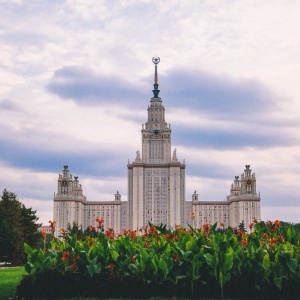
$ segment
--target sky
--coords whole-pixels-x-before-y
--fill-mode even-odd
[[[46,225],[53,219],[53,196],[57,189],[57,179],[64,166],[68,164],[71,174],[78,176],[87,200],[114,200],[114,194],[119,191],[123,200],[127,200],[127,163],[134,160],[136,151],[141,149],[141,129],[147,118],[147,107],[152,96],[154,69],[152,57],[159,56],[158,75],[160,96],[166,109],[166,121],[172,125],[172,150],[176,148],[178,160],[186,162],[186,199],[190,200],[195,189],[201,200],[226,200],[235,176],[243,173],[246,165],[250,165],[257,178],[257,189],[261,196],[261,214],[263,220],[279,220],[300,223],[299,179],[300,175],[300,34],[300,2],[296,0],[209,0],[205,1],[91,0],[60,1],[56,0],[0,0],[0,188],[16,193],[20,201],[35,210],[40,222]]]

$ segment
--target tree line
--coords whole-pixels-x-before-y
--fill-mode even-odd
[[[4,190],[0,199],[0,261],[5,262],[9,262],[14,265],[19,265],[27,261],[23,247],[25,242],[33,247],[37,246],[41,239],[41,234],[37,229],[42,225],[37,223],[39,218],[36,215],[36,211],[32,210],[32,208],[26,208],[24,204],[19,201],[14,193],[4,189]]]

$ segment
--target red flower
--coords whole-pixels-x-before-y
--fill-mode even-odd
[[[170,234],[166,233],[165,235],[165,239],[168,241],[170,238]]]
[[[108,270],[109,269],[113,269],[115,265],[113,264],[115,263],[111,263],[107,265]]]
[[[134,261],[135,261],[136,258],[137,257],[131,254],[131,260]]]
[[[144,248],[148,248],[149,244],[150,243],[146,242],[145,241]]]
[[[250,223],[249,226],[250,230],[252,230],[253,226],[254,226],[254,222]]]
[[[56,221],[53,221],[49,220],[50,225],[52,233],[53,232],[55,231]]]
[[[238,229],[237,234],[237,236],[241,237],[242,236],[244,232],[240,229]]]
[[[64,250],[63,255],[61,258],[62,261],[68,261],[70,257],[70,252],[69,251],[65,251]]]
[[[95,227],[91,225],[90,225],[88,229],[88,232],[92,232],[95,231]]]
[[[176,262],[174,263],[178,262],[178,257],[179,256],[175,255],[173,257],[173,262]]]
[[[70,270],[74,270],[76,268],[76,264],[74,263],[73,262],[70,266]]]
[[[225,226],[226,225],[222,222],[221,221],[220,226],[224,228]]]
[[[272,221],[268,220],[266,224],[269,228],[270,227],[272,226]]]
[[[242,246],[247,246],[248,244],[248,240],[246,239],[242,239],[241,242]]]
[[[178,241],[178,236],[176,235],[174,235],[173,238],[174,241]]]
[[[45,238],[47,234],[46,231],[42,230],[44,231],[41,231],[41,233],[43,236]]]
[[[283,236],[278,236],[278,242],[279,240],[282,244],[285,240],[285,238]]]
[[[132,239],[136,237],[136,230],[131,230],[130,235],[131,240]]]
[[[210,230],[210,225],[207,223],[206,223],[202,225],[202,227],[204,231],[205,232],[209,232]]]

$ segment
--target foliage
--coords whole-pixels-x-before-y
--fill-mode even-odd
[[[300,291],[300,271],[299,267],[300,239],[293,227],[282,228],[279,221],[269,222],[253,223],[250,227],[252,232],[246,234],[242,223],[241,228],[217,230],[217,225],[204,224],[201,229],[184,229],[177,225],[175,230],[169,230],[164,225],[156,226],[151,225],[140,231],[127,230],[115,237],[112,227],[103,232],[101,227],[88,229],[86,238],[81,240],[71,235],[65,235],[63,239],[53,239],[50,248],[46,251],[31,248],[27,243],[24,247],[27,254],[27,262],[25,266],[28,275],[21,283],[18,289],[18,297],[51,297],[54,289],[57,296],[75,296],[122,297],[141,298],[158,296],[162,297],[207,298],[229,297],[238,298],[275,298],[286,296],[293,299]]]
[[[15,294],[16,288],[22,278],[22,275],[25,275],[25,271],[24,267],[0,267],[0,298],[3,299],[7,299],[13,295]]]
[[[1,231],[0,240],[0,260],[4,257],[10,262],[15,265],[18,265],[24,262],[25,258],[25,254],[23,250],[23,244],[25,242],[35,248],[41,236],[37,230],[40,225],[36,223],[38,219],[36,216],[36,211],[34,211],[30,208],[26,208],[25,205],[19,202],[15,194],[5,189],[0,199],[0,233]]]

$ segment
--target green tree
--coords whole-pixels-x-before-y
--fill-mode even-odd
[[[0,258],[1,260],[5,259],[15,265],[23,263],[25,259],[25,254],[23,250],[24,241],[33,247],[37,245],[38,241],[41,237],[37,230],[40,224],[37,224],[38,218],[35,211],[30,208],[26,208],[24,204],[19,201],[14,193],[10,192],[5,189],[0,199]]]

